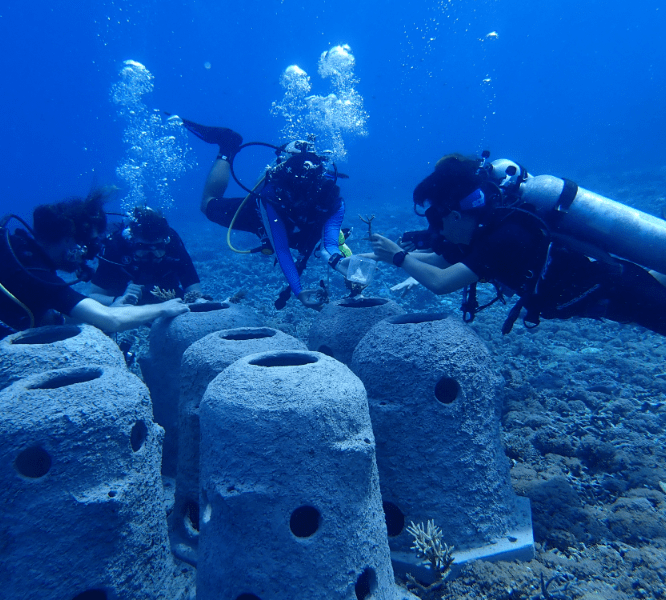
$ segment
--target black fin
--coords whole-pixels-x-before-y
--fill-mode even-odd
[[[204,141],[211,144],[218,144],[221,148],[230,147],[239,147],[242,143],[242,136],[229,128],[208,126],[203,125],[181,118],[183,125],[191,132]]]

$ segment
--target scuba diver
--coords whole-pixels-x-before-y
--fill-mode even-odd
[[[166,218],[158,211],[146,206],[135,207],[125,226],[109,235],[103,242],[101,250],[98,255],[99,265],[91,280],[90,297],[107,306],[121,306],[127,304],[141,305],[162,302],[166,296],[181,298],[190,303],[202,297],[200,281],[190,256],[177,232],[169,226]]]
[[[428,220],[428,229],[421,232],[409,232],[403,236],[402,244],[432,252],[413,252],[380,235],[373,235],[371,242],[375,259],[401,267],[414,279],[436,294],[446,294],[463,289],[463,318],[469,322],[480,309],[475,296],[476,282],[490,282],[495,285],[498,299],[504,301],[504,293],[518,294],[519,300],[510,311],[501,331],[507,335],[523,309],[523,321],[526,327],[538,326],[540,319],[564,319],[582,317],[637,324],[661,334],[666,334],[666,238],[666,222],[578,187],[575,183],[548,175],[532,176],[516,163],[505,159],[489,162],[485,151],[480,160],[453,153],[438,160],[433,172],[416,186],[413,195],[414,211]]]
[[[246,252],[260,252],[266,255],[275,254],[289,285],[279,296],[274,306],[279,309],[283,308],[292,292],[306,306],[319,311],[327,300],[326,288],[316,289],[303,289],[300,279],[309,257],[321,241],[321,252],[332,268],[344,274],[347,266],[339,243],[345,244],[341,229],[345,208],[337,182],[338,177],[344,177],[327,158],[315,153],[312,142],[298,141],[279,147],[257,142],[243,144],[241,135],[227,128],[204,126],[182,118],[182,123],[187,129],[205,142],[219,145],[219,153],[205,181],[201,209],[209,220],[228,228],[227,240],[231,249],[238,252],[230,243],[231,230],[240,230],[256,234],[261,239],[261,246]],[[274,149],[277,157],[253,189],[246,188],[236,177],[233,170],[233,159],[242,148],[252,145],[267,146]],[[223,198],[231,175],[248,194],[245,198]],[[298,251],[299,257],[295,261],[290,253],[292,248]]]
[[[179,300],[172,300],[155,306],[110,308],[72,289],[71,284],[89,280],[93,270],[86,263],[95,257],[107,221],[103,207],[110,194],[108,190],[94,190],[85,199],[75,198],[57,203],[37,206],[33,211],[33,228],[15,215],[6,216],[0,224],[0,338],[32,327],[61,324],[65,315],[97,327],[110,333],[138,327],[160,317],[173,317],[188,311],[188,307]],[[57,270],[77,274],[78,280],[66,282],[57,275]],[[8,225],[11,218],[18,220],[24,227],[11,232]]]

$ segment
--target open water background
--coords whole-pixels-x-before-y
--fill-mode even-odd
[[[327,95],[331,85],[316,74],[319,55],[337,44],[349,44],[356,59],[357,92],[364,98],[368,136],[347,138],[348,161],[339,167],[351,176],[344,186],[350,216],[362,211],[383,214],[409,209],[412,189],[442,154],[455,151],[472,154],[489,147],[493,157],[509,157],[524,164],[533,174],[550,173],[576,179],[579,184],[613,196],[615,175],[639,172],[666,179],[662,132],[666,131],[666,53],[662,50],[666,10],[655,0],[632,3],[598,0],[547,2],[543,0],[416,0],[411,2],[339,0],[250,0],[239,2],[200,0],[110,0],[87,3],[6,0],[0,7],[1,114],[0,213],[13,211],[27,217],[34,205],[86,193],[92,185],[123,184],[114,171],[125,160],[124,123],[109,95],[125,59],[141,62],[154,76],[154,90],[142,98],[148,109],[165,110],[203,123],[232,126],[246,139],[279,143],[283,120],[270,114],[271,103],[283,97],[279,76],[288,65],[297,64],[311,76],[312,93]],[[173,200],[167,216],[204,225],[198,206],[202,181],[216,150],[190,138],[195,166],[169,185]],[[267,161],[258,156],[256,170]]]

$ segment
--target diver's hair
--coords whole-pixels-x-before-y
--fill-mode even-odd
[[[148,242],[167,240],[170,234],[170,229],[167,220],[159,210],[153,209],[147,206],[139,206],[134,208],[129,225],[130,232],[132,237],[140,238]]]
[[[58,203],[38,205],[33,212],[33,231],[36,239],[40,242],[50,244],[59,242],[71,236],[78,244],[87,245],[106,231],[107,219],[104,209],[105,203],[109,201],[117,188],[111,187],[93,189],[85,199],[78,197],[72,197]]]
[[[413,193],[413,200],[415,205],[424,206],[427,201],[435,207],[451,210],[460,210],[460,201],[480,186],[486,179],[479,174],[479,160],[456,153],[443,156],[436,164],[433,172],[416,186]]]

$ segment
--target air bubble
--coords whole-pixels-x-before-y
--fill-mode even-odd
[[[121,200],[122,209],[129,213],[135,207],[146,203],[155,204],[164,211],[171,208],[174,202],[167,183],[168,179],[174,180],[196,165],[192,152],[188,144],[186,133],[179,119],[168,119],[164,121],[159,111],[149,110],[142,98],[154,90],[153,76],[145,66],[133,60],[126,60],[119,74],[119,81],[111,87],[111,100],[117,107],[117,115],[127,123],[122,138],[127,147],[126,156],[116,168],[116,175],[127,184],[127,195]]]
[[[297,65],[290,65],[282,74],[280,82],[285,91],[283,99],[279,102],[274,102],[271,110],[272,114],[282,116],[286,122],[281,131],[282,137],[288,140],[316,138],[318,148],[330,150],[332,159],[338,161],[344,160],[347,154],[344,142],[344,136],[367,136],[366,124],[368,116],[363,107],[363,97],[355,90],[359,80],[354,76],[355,59],[348,45],[336,46],[321,54],[318,66],[318,74],[325,79],[330,79],[332,92],[326,96],[316,95],[309,95],[312,85],[308,74]]]

